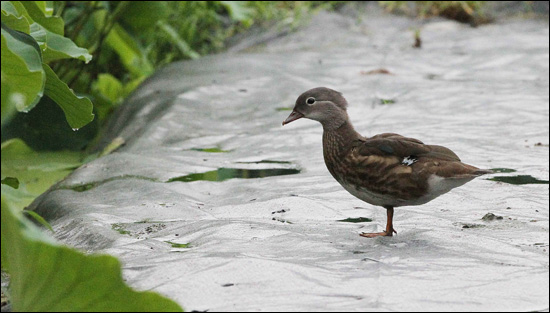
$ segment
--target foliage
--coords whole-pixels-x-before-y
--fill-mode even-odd
[[[338,6],[342,1],[186,1],[180,2],[158,1],[60,1],[50,2],[38,1],[32,2],[2,1],[2,36],[8,49],[2,49],[2,98],[11,101],[2,101],[2,119],[11,117],[15,110],[26,112],[34,107],[44,95],[55,96],[59,92],[51,92],[48,86],[64,89],[60,82],[65,83],[78,94],[87,95],[94,103],[94,109],[101,127],[117,105],[157,68],[177,60],[192,59],[222,50],[228,38],[254,25],[265,26],[275,20],[282,24],[294,25],[304,17],[304,13],[320,8],[333,8]],[[70,103],[77,103],[79,116],[70,111],[63,99],[53,99],[63,108],[72,128],[79,129],[91,120],[91,103],[85,98]],[[29,69],[24,75],[13,74],[25,66]],[[47,64],[52,71],[41,64]]]
[[[423,18],[433,16],[443,16],[448,18],[457,20],[461,22],[474,23],[486,22],[488,20],[484,16],[483,9],[487,1],[379,1],[380,5],[384,7],[389,11],[402,11]]]
[[[34,199],[45,191],[52,185],[66,176],[73,170],[82,164],[82,154],[74,151],[36,152],[29,148],[24,142],[19,139],[14,139],[2,143],[1,150],[1,158],[2,178],[16,178],[18,182],[17,188],[7,188],[2,184],[2,193],[11,204],[20,210],[29,205]]]
[[[2,139],[2,267],[11,273],[10,291],[14,310],[181,310],[176,304],[153,293],[136,293],[122,283],[118,260],[105,256],[87,256],[69,248],[60,246],[39,231],[24,218],[24,213],[51,230],[49,223],[34,212],[24,210],[33,200],[84,162],[111,152],[124,142],[117,139],[102,152],[89,156],[79,150],[36,151],[32,148],[51,149],[50,142],[74,142],[78,150],[80,139],[68,139],[70,134],[83,134],[105,124],[113,110],[145,79],[159,67],[177,60],[191,59],[223,50],[227,38],[255,25],[265,26],[275,19],[286,25],[295,25],[306,13],[321,7],[336,7],[340,1],[195,1],[179,2],[157,1],[2,1],[1,47],[2,57],[1,82],[2,133],[16,134]],[[63,127],[76,130],[86,127],[78,132],[58,132]],[[27,116],[39,123],[28,123],[20,116]],[[31,129],[21,128],[22,124],[33,125]],[[44,134],[50,135],[49,140],[44,140]]]
[[[91,58],[86,49],[79,48],[70,39],[63,37],[63,19],[52,15],[45,2],[21,1],[2,1],[1,7],[2,15],[2,64],[1,68],[2,86],[2,112],[7,112],[7,116],[11,116],[14,110],[27,112],[33,108],[44,95],[53,99],[63,110],[71,127],[77,129],[93,120],[92,105],[89,99],[76,96],[67,86],[48,66],[48,62],[69,58],[74,58],[88,63]],[[8,121],[3,115],[2,122]]]
[[[123,282],[119,262],[116,258],[105,255],[86,255],[73,249],[56,244],[53,240],[41,233],[39,229],[16,212],[2,196],[1,201],[1,264],[11,274],[10,293],[14,311],[40,311],[45,312],[82,311],[142,311],[146,312],[157,311],[165,311],[178,312],[183,310],[175,303],[153,292],[135,292]]]
[[[338,5],[341,1],[179,1],[175,2],[163,1],[134,1],[106,2],[85,1],[81,2],[60,2],[56,10],[67,21],[66,30],[68,37],[81,46],[88,48],[94,58],[90,65],[77,64],[76,60],[64,60],[56,63],[54,69],[76,91],[92,95],[95,101],[96,111],[101,122],[105,120],[116,106],[140,83],[156,69],[171,62],[188,59],[195,59],[201,56],[222,51],[228,38],[255,25],[265,26],[275,20],[283,24],[295,24],[305,13],[318,8],[332,8]]]
[[[176,60],[194,58],[221,50],[227,38],[255,24],[264,25],[270,20],[280,20],[287,24],[299,19],[304,12],[320,7],[335,7],[339,1],[304,2],[292,1],[275,2],[265,1],[208,1],[172,2],[127,1],[109,2],[87,1],[80,2],[64,1],[51,2],[39,1],[30,2],[2,1],[2,131],[17,111],[27,112],[39,104],[43,107],[52,100],[61,108],[70,127],[76,130],[88,124],[94,117],[92,113],[92,98],[96,115],[103,123],[117,104],[130,94],[132,90],[158,67]],[[20,171],[22,186],[18,193],[21,198],[17,201],[21,208],[52,184],[66,175],[75,165],[70,161],[60,175],[32,170]],[[34,124],[45,129],[34,130],[42,135],[36,140],[45,144],[44,134],[52,134],[55,140],[67,134],[53,132],[55,125],[51,125],[52,117],[41,112],[47,122]],[[22,155],[18,155],[2,151],[2,162],[10,159],[25,158],[33,153],[29,148],[16,150]],[[28,145],[34,140],[28,138],[29,130],[23,129],[14,135],[26,137]],[[11,142],[1,147],[25,146],[23,142]],[[61,163],[70,151],[57,152]],[[36,160],[47,160],[42,153],[37,155]],[[3,166],[2,178],[11,168]],[[27,183],[34,180],[36,188]]]

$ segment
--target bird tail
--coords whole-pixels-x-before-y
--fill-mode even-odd
[[[488,174],[490,174],[494,173],[494,171],[489,169],[479,169],[472,173],[472,174],[476,176],[480,176]]]

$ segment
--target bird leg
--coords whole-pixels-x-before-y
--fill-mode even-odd
[[[369,238],[372,238],[380,236],[393,236],[393,233],[397,233],[393,228],[393,218],[394,208],[389,206],[384,208],[388,209],[387,210],[387,222],[386,229],[384,232],[372,233],[362,233],[359,235],[365,237]]]

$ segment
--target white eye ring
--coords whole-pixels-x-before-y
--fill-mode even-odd
[[[316,100],[314,99],[316,98],[310,97],[306,99],[306,104],[311,105],[315,104]]]

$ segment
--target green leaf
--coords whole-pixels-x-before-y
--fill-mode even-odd
[[[6,14],[14,15],[18,17],[22,16],[21,15],[13,3],[15,1],[1,1],[1,9],[2,13],[6,12]]]
[[[50,31],[59,35],[64,35],[64,23],[62,18],[53,16],[47,16],[37,4],[35,1],[19,1],[24,7],[28,15],[35,22],[39,24]]]
[[[64,112],[68,123],[75,130],[76,130],[84,126],[93,120],[94,116],[92,112],[93,106],[91,102],[88,98],[76,96],[72,90],[62,81],[57,76],[49,66],[43,63],[43,67],[47,77],[45,89],[45,94],[58,104]]]
[[[170,9],[166,1],[133,1],[125,10],[123,15],[121,17],[124,26],[128,26],[133,30],[137,32],[154,32],[155,30],[154,26],[159,21],[164,20],[170,15]],[[150,13],[154,12],[154,14]]]
[[[13,177],[6,177],[1,180],[1,184],[4,184],[9,186],[15,189],[18,189],[19,187],[19,181],[17,178]]]
[[[46,49],[47,33],[45,28],[36,23],[32,23],[30,26],[30,33],[29,33],[35,40],[40,47],[42,54],[45,49]]]
[[[15,100],[24,97],[16,93],[12,92],[12,88],[11,86],[5,77],[3,70],[1,73],[1,124],[3,125],[9,121],[10,121],[17,111],[15,105],[17,101]],[[4,55],[4,45],[2,45],[2,55]],[[4,56],[1,57],[4,58]]]
[[[250,8],[246,7],[246,1],[220,1],[220,2],[227,10],[232,19],[241,22],[247,21],[248,20],[252,18],[250,17],[253,12]]]
[[[200,54],[193,50],[184,39],[179,36],[178,32],[165,22],[160,20],[157,24],[161,30],[167,34],[169,39],[180,51],[184,56],[194,59],[199,58]]]
[[[2,10],[1,21],[5,24],[12,29],[23,32],[29,34],[30,30],[29,29],[29,22],[25,17],[18,13],[17,9],[13,5],[10,1],[2,1]]]
[[[21,211],[26,207],[31,204],[38,195],[39,194],[33,194],[27,191],[25,185],[21,184],[17,190],[7,185],[3,184],[2,183],[1,188],[2,197],[3,196],[11,203],[13,207]]]
[[[144,76],[148,76],[153,73],[154,68],[140,48],[136,39],[132,38],[120,25],[115,25],[106,38],[105,43],[117,53],[121,61],[125,67],[130,73],[136,77]]]
[[[34,151],[30,148],[20,139],[10,139],[1,144],[1,177],[16,177],[21,185],[18,189],[6,188],[2,184],[2,194],[9,198],[10,202],[17,206],[20,210],[27,206],[38,196],[44,192],[51,186],[65,177],[76,168],[82,164],[81,160],[82,156],[79,152],[71,151],[40,152]]]
[[[40,171],[46,176],[52,176],[54,171],[71,170],[81,165],[81,156],[80,152],[72,151],[55,151],[51,152],[47,151],[34,151],[19,138],[15,138],[3,142],[1,146],[1,172],[3,177],[18,177],[21,182],[28,183],[23,178],[25,174],[35,170]],[[30,176],[28,180],[34,180],[37,178]]]
[[[28,215],[34,219],[36,221],[42,225],[46,228],[48,228],[50,231],[54,232],[54,231],[50,224],[41,216],[37,213],[33,211],[27,210],[23,210],[23,213]]]
[[[19,31],[13,30],[6,25],[2,23],[2,33],[6,38],[8,47],[15,53],[24,59],[27,63],[30,70],[39,70],[41,66],[41,53],[40,48],[36,41],[33,37],[28,34]]]
[[[92,55],[90,55],[87,49],[79,47],[70,39],[52,32],[37,23],[32,23],[30,26],[30,34],[36,41],[40,47],[42,52],[42,62],[47,63],[56,60],[72,58],[79,59],[87,63],[92,59]]]
[[[123,282],[119,261],[113,257],[105,255],[87,255],[56,243],[49,237],[39,231],[38,228],[12,209],[9,203],[2,195],[1,202],[1,265],[10,273],[10,292],[13,311],[41,311],[46,312],[79,311],[182,311],[181,307],[174,302],[153,292],[136,292]]]
[[[43,62],[46,63],[52,61],[61,59],[74,58],[81,60],[87,63],[92,60],[92,55],[89,54],[87,49],[79,47],[70,39],[57,34],[50,31],[46,30],[47,37],[46,38],[46,48],[43,52]]]
[[[54,1],[48,0],[50,1],[43,1],[45,4],[45,11],[46,16],[53,16],[54,12],[54,8],[55,4]]]
[[[109,154],[117,149],[121,146],[125,144],[125,142],[124,138],[120,137],[116,137],[103,149],[99,155],[99,157],[101,157]]]
[[[106,73],[98,75],[97,81],[94,82],[93,89],[112,103],[116,103],[120,100],[123,95],[123,87],[120,81],[116,78],[110,74]]]
[[[43,14],[47,16],[51,16],[53,12],[53,10],[49,10],[46,3],[48,1],[34,1],[34,2],[37,6],[42,12]]]
[[[46,76],[42,68],[40,49],[32,37],[24,33],[13,30],[2,23],[1,38],[1,60],[2,82],[2,97],[8,100],[7,107],[14,106],[20,111],[27,112],[37,104],[44,92]],[[4,95],[4,87],[8,87],[9,93]],[[3,101],[2,106],[5,106]]]

